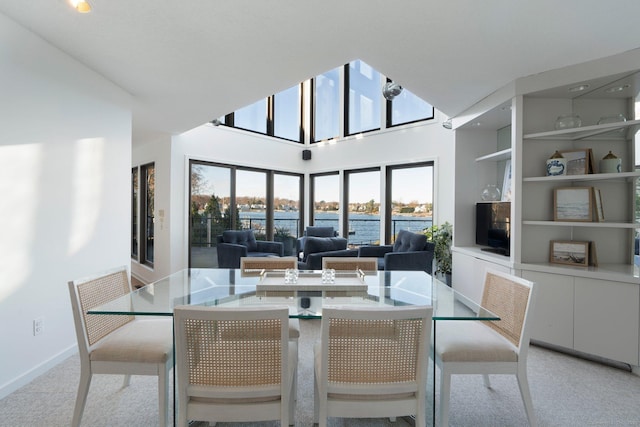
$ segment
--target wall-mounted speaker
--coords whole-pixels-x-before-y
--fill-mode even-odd
[[[312,154],[311,150],[307,149],[306,149],[302,151],[302,159],[305,160],[310,160],[312,155]]]

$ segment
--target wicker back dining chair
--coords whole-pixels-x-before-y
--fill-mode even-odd
[[[251,307],[235,308],[188,306],[181,306],[174,309],[176,348],[177,390],[179,413],[177,426],[187,427],[190,421],[227,422],[242,422],[280,420],[281,426],[293,424],[295,397],[292,392],[297,369],[297,352],[288,339],[288,307]]]
[[[124,385],[128,387],[131,375],[158,375],[159,426],[167,426],[168,420],[169,373],[173,365],[173,350],[172,323],[170,319],[138,319],[130,315],[102,315],[88,314],[87,311],[125,295],[131,291],[126,267],[120,267],[86,278],[72,281],[68,283],[79,350],[81,369],[79,386],[71,425],[75,427],[80,425],[93,374],[114,374],[125,375]],[[122,307],[125,312],[128,307]]]
[[[252,275],[260,275],[264,271],[283,271],[287,269],[297,269],[297,257],[242,257],[240,260],[240,264],[241,274],[245,276]]]
[[[527,359],[530,337],[529,329],[532,310],[534,304],[536,287],[534,283],[506,273],[488,270],[486,274],[481,306],[499,316],[501,321],[444,321],[439,323],[436,338],[436,363],[441,369],[440,408],[441,426],[448,426],[449,417],[451,376],[458,374],[483,374],[485,387],[490,387],[489,374],[511,374],[516,375],[529,424],[533,426],[537,426],[527,376]]]
[[[327,427],[327,417],[357,418],[390,417],[414,415],[418,427],[426,426],[426,385],[428,356],[427,351],[431,333],[432,307],[422,306],[405,306],[401,307],[349,308],[323,308],[320,343],[315,347],[315,388],[314,421],[321,427]]]
[[[378,266],[378,259],[374,257],[324,257],[322,260],[322,269],[331,269],[345,271],[355,271],[360,270],[366,273],[373,273],[377,272]]]

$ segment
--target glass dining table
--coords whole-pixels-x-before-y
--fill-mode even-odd
[[[286,278],[284,272],[244,271],[237,269],[212,269],[192,268],[179,271],[103,305],[88,310],[88,314],[152,316],[172,316],[175,307],[183,305],[238,307],[261,305],[289,306],[290,318],[317,319],[322,318],[322,308],[328,306],[388,306],[427,305],[433,307],[432,343],[436,343],[437,325],[439,321],[456,320],[476,320],[489,321],[500,320],[497,316],[424,271],[335,272],[335,278],[326,281],[320,271],[299,271],[296,279]],[[432,420],[435,426],[435,378],[436,368],[434,362],[432,379],[433,403]]]

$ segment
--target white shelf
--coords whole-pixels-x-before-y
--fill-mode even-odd
[[[633,172],[611,173],[586,174],[578,175],[545,176],[539,177],[529,177],[523,178],[523,182],[555,182],[578,181],[587,181],[610,180],[628,180],[640,177],[640,171]]]
[[[546,226],[567,227],[581,227],[604,228],[609,228],[632,229],[640,228],[640,223],[612,222],[605,221],[599,222],[561,221],[549,221],[527,220],[523,220],[522,225]]]
[[[475,159],[476,162],[487,161],[492,161],[496,162],[498,161],[507,160],[511,158],[511,153],[512,149],[508,147],[508,149],[503,150],[479,157]]]
[[[601,264],[597,267],[591,266],[587,267],[567,266],[554,264],[548,263],[525,263],[517,264],[516,268],[525,270],[581,277],[629,283],[640,284],[640,272],[638,266],[630,264]]]
[[[527,134],[523,135],[525,139],[552,140],[580,140],[589,138],[604,134],[620,129],[629,128],[640,125],[640,120],[627,120],[629,121],[598,125],[594,125],[575,128]],[[618,136],[613,136],[612,139],[623,139],[622,135]]]

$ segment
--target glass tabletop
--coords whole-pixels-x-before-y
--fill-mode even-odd
[[[300,286],[265,286],[265,274],[244,273],[238,269],[184,269],[103,305],[87,310],[91,314],[123,314],[165,316],[172,316],[174,307],[182,305],[192,305],[236,307],[260,305],[288,305],[291,318],[320,318],[324,306],[383,306],[426,305],[433,306],[433,320],[499,320],[498,316],[486,310],[437,279],[422,271],[381,271],[362,275],[356,284],[353,278],[345,279],[337,272],[334,286],[320,286],[320,272],[299,272]],[[348,282],[347,290],[340,290],[340,284]],[[284,285],[284,273],[281,278]],[[271,281],[279,279],[271,277]]]

